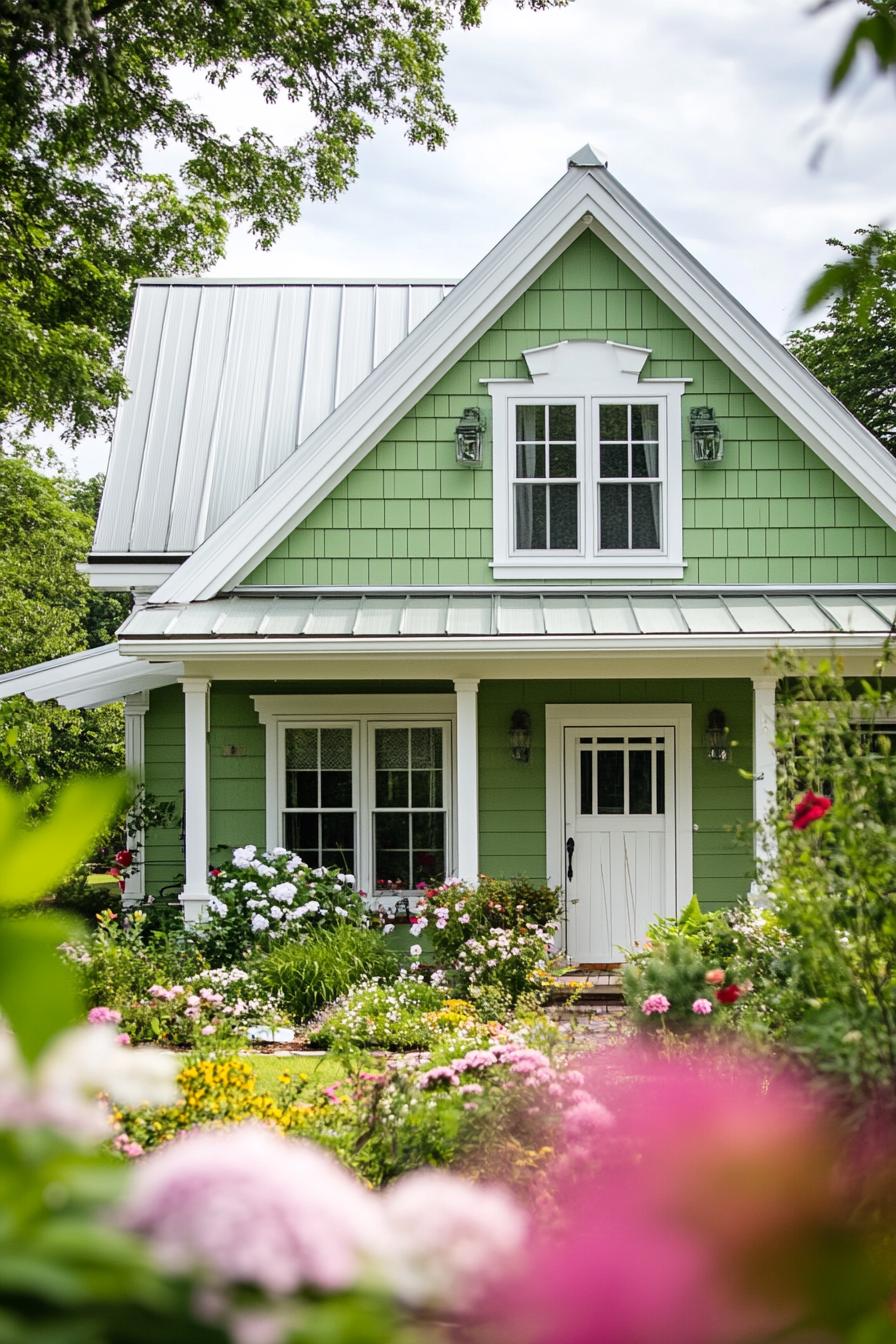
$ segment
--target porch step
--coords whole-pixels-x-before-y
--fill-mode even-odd
[[[624,1001],[619,973],[616,969],[599,970],[583,969],[559,977],[552,986],[548,999],[549,1005],[563,1005],[574,1008],[580,1005],[585,1009],[598,1008],[623,1007]]]

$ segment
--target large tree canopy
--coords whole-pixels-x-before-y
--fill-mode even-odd
[[[55,481],[38,473],[24,461],[0,458],[0,672],[7,672],[110,641],[129,608],[129,597],[93,591],[75,568],[89,550],[93,528],[92,511],[99,492],[95,482]],[[121,765],[123,753],[121,705],[81,711],[63,709],[52,702],[35,705],[19,696],[0,703],[0,777],[17,786],[61,780],[71,773],[112,769]]]
[[[842,292],[834,301],[826,319],[807,329],[791,333],[787,343],[790,350],[876,435],[892,454],[896,455],[896,233],[877,229],[859,230],[859,242],[846,244],[836,239],[827,240],[845,255],[827,269],[841,276]],[[874,265],[868,261],[869,239],[875,244]]]
[[[264,247],[298,217],[304,200],[333,198],[355,177],[359,145],[380,123],[400,121],[410,141],[432,149],[442,145],[455,118],[443,92],[444,37],[451,25],[478,26],[487,0],[0,0],[0,445],[23,440],[35,424],[56,424],[69,438],[106,426],[123,384],[118,359],[130,312],[132,282],[138,275],[199,272],[222,254],[229,222],[245,223]],[[247,70],[267,102],[284,104],[282,141],[251,127],[232,137],[174,93],[171,74],[180,66],[200,73],[221,89]],[[153,146],[175,146],[183,158],[177,178],[145,171],[146,149]],[[537,10],[566,0],[516,0]]]

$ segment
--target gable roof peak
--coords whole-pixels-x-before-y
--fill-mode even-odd
[[[606,158],[597,151],[587,142],[568,158],[568,168],[604,168],[608,166]]]

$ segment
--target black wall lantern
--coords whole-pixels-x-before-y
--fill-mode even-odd
[[[708,760],[723,762],[730,760],[731,746],[729,732],[724,713],[718,709],[713,709],[708,714],[706,731],[704,735],[704,741]]]
[[[482,460],[482,445],[485,422],[478,407],[470,407],[465,409],[461,418],[455,429],[456,457],[458,463],[470,466],[479,466]]]
[[[713,407],[697,407],[690,410],[689,421],[694,460],[699,463],[712,463],[722,460],[724,447],[721,430],[715,418]]]
[[[531,736],[531,716],[525,709],[517,709],[512,714],[510,723],[509,738],[512,758],[517,762],[528,763],[530,758]]]

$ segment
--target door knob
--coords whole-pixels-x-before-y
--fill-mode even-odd
[[[567,871],[567,880],[572,880],[573,876],[573,866],[572,859],[575,848],[575,841],[573,837],[568,837],[566,844],[566,851],[568,860]]]

